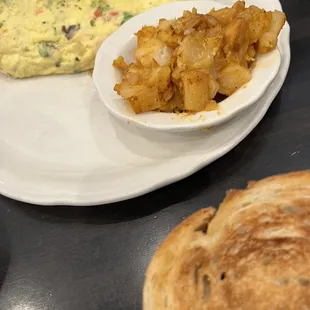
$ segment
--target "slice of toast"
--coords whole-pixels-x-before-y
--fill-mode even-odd
[[[246,190],[234,190],[228,192],[216,215],[213,208],[200,210],[188,218],[172,231],[156,252],[147,271],[144,288],[143,310],[234,309],[310,309],[310,171],[301,171],[271,177],[255,182],[250,182]]]

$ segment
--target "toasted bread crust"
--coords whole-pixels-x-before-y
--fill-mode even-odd
[[[257,182],[250,182],[246,190],[234,190],[228,192],[216,215],[213,208],[204,209],[195,213],[174,229],[158,249],[151,262],[146,275],[143,298],[143,310],[233,309],[310,309],[310,171],[301,171],[269,177]]]

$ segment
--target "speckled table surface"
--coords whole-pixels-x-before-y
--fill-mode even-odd
[[[264,119],[251,135],[230,153],[194,175],[182,181],[142,197],[129,201],[103,207],[44,207],[28,205],[5,198],[0,196],[0,310],[43,310],[47,309],[68,310],[130,310],[141,309],[142,291],[145,270],[157,246],[174,226],[187,216],[199,209],[210,205],[217,206],[223,198],[226,188],[243,188],[248,180],[259,179],[271,174],[309,168],[310,164],[310,108],[309,103],[310,67],[310,2],[306,0],[283,0],[282,3],[291,25],[291,37],[292,59],[290,71],[284,86]]]

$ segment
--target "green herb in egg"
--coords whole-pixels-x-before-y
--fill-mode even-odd
[[[130,19],[135,16],[132,12],[124,12],[123,14],[123,18],[121,24],[122,25]]]
[[[107,4],[102,2],[104,1],[101,0],[93,0],[92,3],[92,7],[98,8],[99,6],[103,12],[107,12],[110,8],[111,7]]]
[[[105,4],[103,4],[100,6],[103,12],[105,12],[109,11],[110,7],[109,5],[104,3]]]
[[[100,6],[101,3],[102,5],[102,0],[92,0],[92,7],[96,7]]]
[[[40,55],[40,56],[45,58],[47,57],[51,57],[53,53],[55,48],[53,43],[46,42],[42,42],[38,44],[38,52]]]

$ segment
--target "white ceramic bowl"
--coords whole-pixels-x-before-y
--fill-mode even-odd
[[[197,113],[193,115],[157,112],[150,112],[139,114],[135,114],[131,106],[116,93],[113,89],[116,83],[121,80],[121,72],[112,66],[113,60],[122,55],[128,63],[134,62],[134,50],[136,46],[136,37],[133,35],[145,25],[157,25],[160,18],[171,19],[182,16],[184,10],[190,10],[194,7],[198,9],[198,13],[208,13],[212,8],[219,9],[225,7],[217,2],[209,1],[182,1],[169,3],[155,8],[137,16],[128,21],[113,34],[103,42],[97,54],[93,76],[94,83],[99,93],[101,99],[111,113],[120,119],[127,122],[134,123],[142,127],[158,130],[171,131],[186,131],[195,130],[218,125],[223,123],[231,119],[239,113],[253,104],[264,94],[277,75],[281,64],[281,55],[278,49],[257,58],[257,63],[252,73],[252,80],[244,87],[220,103],[218,111],[206,111]]]

